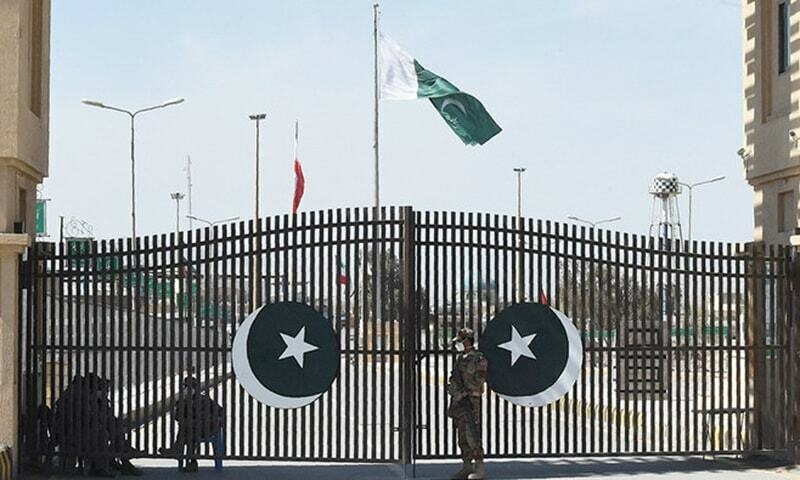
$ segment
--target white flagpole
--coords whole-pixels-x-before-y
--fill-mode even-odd
[[[295,125],[294,140],[293,151],[292,170],[294,174],[295,178],[295,188],[296,190],[297,174],[295,168],[295,164],[298,160],[298,142],[299,122],[300,121],[296,120]],[[292,207],[294,210],[294,192],[292,198]]]
[[[295,161],[299,158],[297,156],[298,146],[298,138],[299,126],[299,122],[300,121],[296,120],[295,125],[294,146],[294,154],[293,161]]]
[[[374,220],[381,220],[380,199],[379,150],[379,89],[378,30],[379,4],[375,3],[373,6],[374,18],[374,99],[375,106],[374,113],[374,139],[375,183],[374,187],[375,201],[375,209]],[[373,294],[375,300],[376,310],[374,313],[375,324],[377,324],[381,317],[382,306],[381,297],[382,289],[381,274],[383,270],[383,259],[382,250],[380,242],[376,242],[376,247],[375,257],[377,261],[373,268],[374,283],[375,287]],[[377,328],[374,324],[372,328]]]
[[[298,138],[298,120],[296,120],[295,125],[292,166],[292,172],[294,172],[294,165],[297,160]],[[297,282],[295,278],[293,278],[291,283],[292,295],[297,296]],[[287,274],[288,279],[288,272],[295,272],[295,260],[293,254],[290,258],[290,266]],[[301,301],[305,301],[305,284],[300,284],[301,296]],[[294,220],[296,223],[296,212],[293,212]],[[292,198],[292,211],[293,210],[294,192]],[[296,178],[295,179],[295,189],[296,187]],[[296,173],[294,173],[295,177],[296,177]],[[300,273],[304,277],[304,274]]]
[[[374,190],[376,214],[379,215],[380,201],[380,186],[379,163],[379,92],[378,37],[378,26],[379,4],[377,3],[373,5],[374,15],[374,108]]]

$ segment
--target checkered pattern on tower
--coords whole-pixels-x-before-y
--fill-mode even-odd
[[[674,195],[679,194],[681,190],[677,176],[667,173],[663,173],[656,176],[653,180],[649,189],[650,194],[661,196]]]

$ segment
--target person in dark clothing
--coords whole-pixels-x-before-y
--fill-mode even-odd
[[[51,466],[54,445],[51,431],[53,423],[51,410],[46,404],[41,404],[37,407],[30,407],[23,418],[23,424],[25,428],[23,432],[23,443],[24,447],[21,451],[25,452],[24,464],[26,469],[30,471],[49,473]]]
[[[458,444],[464,466],[450,478],[459,479],[480,480],[485,478],[484,453],[482,446],[481,423],[482,401],[488,368],[488,362],[484,355],[475,348],[475,338],[473,330],[469,328],[462,328],[451,342],[458,353],[447,387],[447,391],[451,397],[447,415],[452,418],[457,431]]]
[[[85,466],[100,475],[106,476],[111,475],[108,460],[107,435],[100,426],[91,407],[94,400],[89,383],[85,377],[76,374],[54,404],[52,432],[55,444],[61,455],[61,470],[66,471],[75,471],[76,466]]]
[[[118,455],[110,460],[110,467],[114,470],[120,471],[123,475],[131,475],[138,476],[143,473],[131,463],[130,459],[132,455],[139,452],[132,446],[128,436],[130,427],[127,423],[114,415],[110,400],[110,381],[91,373],[87,377],[89,391],[96,396],[90,406],[93,410],[92,414],[95,421],[99,422],[101,428],[105,433],[105,439],[111,452]]]
[[[84,377],[76,375],[54,404],[52,431],[54,442],[62,456],[62,470],[75,470],[76,466],[87,469],[96,476],[111,477],[115,475],[113,470],[119,470],[122,474],[141,475],[140,471],[130,462],[130,455],[137,451],[131,447],[126,437],[128,429],[124,423],[114,415],[109,399],[110,385],[108,381],[91,372]]]
[[[194,377],[189,376],[183,379],[181,394],[172,411],[173,420],[178,424],[178,432],[170,448],[160,448],[160,454],[182,456],[185,448],[186,465],[183,469],[187,472],[197,472],[197,460],[200,444],[209,441],[218,434],[224,428],[224,409],[206,394],[202,392],[200,382]],[[216,453],[217,446],[215,442],[214,447]]]

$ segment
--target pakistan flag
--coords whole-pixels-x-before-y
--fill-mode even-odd
[[[392,40],[381,32],[380,37],[380,61],[381,83],[380,95],[382,99],[407,99],[428,98],[442,117],[454,132],[467,145],[483,145],[502,130],[492,118],[478,99],[467,93],[461,91],[446,79],[424,68],[419,62],[404,51]]]

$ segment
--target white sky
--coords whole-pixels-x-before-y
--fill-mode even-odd
[[[695,190],[694,238],[747,242],[752,236],[752,191],[743,178],[742,161],[735,155],[742,142],[741,12],[734,0],[623,0],[413,1],[385,0],[382,5],[382,28],[425,66],[480,99],[504,131],[483,147],[464,147],[426,100],[385,102],[381,105],[382,193],[384,205],[412,205],[418,209],[514,213],[516,198],[513,166],[524,166],[523,214],[565,222],[568,214],[593,219],[622,215],[616,229],[644,234],[649,226],[651,201],[646,189],[652,176],[667,169],[689,182],[726,174],[726,181]],[[137,124],[137,227],[140,234],[164,233],[174,228],[174,204],[168,193],[186,190],[184,167],[187,154],[193,157],[194,214],[208,219],[253,215],[254,126],[247,114],[264,111],[269,115],[262,129],[262,211],[269,215],[288,212],[293,190],[292,143],[294,119],[300,120],[300,155],[307,179],[303,210],[370,205],[372,201],[372,1],[294,1],[290,2],[185,0],[121,2],[106,0],[53,0],[50,177],[44,182],[44,196],[49,198],[49,230],[57,236],[59,215],[86,220],[101,239],[130,235],[130,208],[127,116],[81,105],[84,97],[135,110],[180,95],[185,104],[141,115]],[[688,221],[684,197],[681,214]]]

